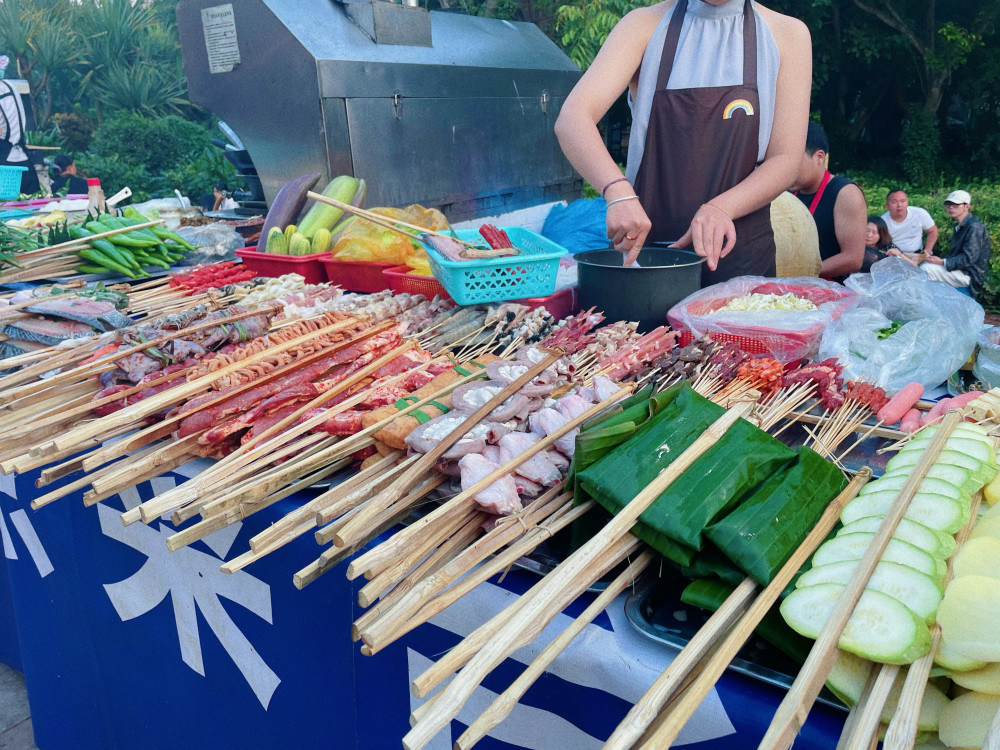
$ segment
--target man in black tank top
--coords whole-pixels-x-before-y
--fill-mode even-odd
[[[863,193],[857,185],[845,177],[831,175],[827,168],[829,143],[825,133],[819,123],[809,122],[805,153],[794,188],[798,197],[812,214],[817,226],[822,264],[821,277],[841,281],[848,275],[859,270],[864,258],[867,209]]]

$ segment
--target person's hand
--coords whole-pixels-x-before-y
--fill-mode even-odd
[[[939,257],[928,254],[925,258],[925,262],[931,263],[937,265],[944,265],[944,259]]]
[[[720,258],[725,257],[732,249],[736,240],[736,233],[733,221],[723,209],[709,202],[702,205],[693,218],[688,230],[672,247],[686,247],[693,244],[695,253],[706,258],[708,269],[715,272]]]
[[[894,247],[885,251],[886,256],[900,257],[904,257],[902,252],[898,248]]]
[[[643,246],[651,227],[651,223],[638,199],[631,199],[609,205],[607,211],[607,235],[615,249],[626,254],[623,265],[628,266],[634,263]]]

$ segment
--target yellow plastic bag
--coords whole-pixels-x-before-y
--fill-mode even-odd
[[[419,243],[397,232],[377,226],[356,217],[347,227],[333,248],[333,256],[339,260],[373,262],[426,267],[429,275],[429,267],[425,251]],[[449,227],[443,214],[435,209],[428,209],[418,205],[411,205],[404,209],[385,207],[369,209],[383,216],[440,231]]]

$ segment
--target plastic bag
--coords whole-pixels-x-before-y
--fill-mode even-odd
[[[694,339],[703,335],[723,335],[722,340],[735,340],[753,353],[765,351],[782,363],[815,356],[824,328],[857,303],[858,297],[856,293],[834,282],[810,277],[797,277],[774,279],[756,276],[742,276],[701,289],[682,300],[668,312],[668,320],[675,329],[689,329]],[[796,297],[807,299],[817,306],[817,310],[764,310],[715,312],[732,300],[752,293],[781,295],[792,292]]]
[[[606,217],[606,204],[603,198],[577,199],[566,205],[558,204],[552,207],[545,219],[541,232],[543,236],[555,242],[573,253],[596,249],[608,249],[610,242],[607,236]]]
[[[333,256],[339,260],[346,261],[384,263],[409,266],[416,271],[426,271],[425,276],[432,276],[426,252],[420,243],[395,231],[383,228],[360,219],[353,219],[345,229],[333,248]],[[403,209],[382,207],[369,210],[384,216],[438,231],[447,230],[449,225],[443,214],[435,209],[429,209],[415,204]]]
[[[924,272],[903,259],[891,257],[873,264],[870,274],[853,274],[845,284],[859,294],[859,305],[829,325],[821,340],[819,358],[836,357],[844,367],[844,379],[868,379],[892,393],[910,382],[919,382],[928,390],[947,380],[971,356],[984,321],[984,309],[976,302],[945,283],[931,281]],[[894,322],[903,324],[894,332],[889,331]]]
[[[245,239],[231,226],[219,223],[206,224],[208,225],[178,227],[175,231],[183,238],[198,249],[187,254],[182,262],[186,265],[209,264],[236,259],[235,251],[242,248],[246,245]]]

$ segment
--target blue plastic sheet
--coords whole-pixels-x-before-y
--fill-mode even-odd
[[[606,232],[606,205],[603,198],[577,199],[565,206],[558,204],[551,209],[542,228],[542,235],[564,247],[572,254],[590,250],[609,248],[609,242]]]

